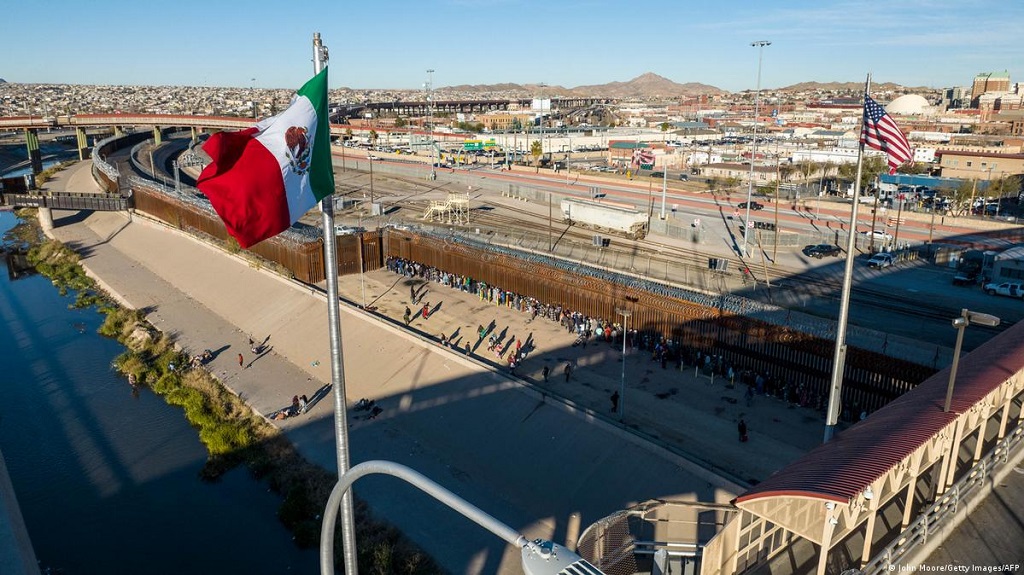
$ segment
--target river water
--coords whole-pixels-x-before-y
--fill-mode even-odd
[[[197,478],[207,453],[181,411],[144,388],[135,392],[111,367],[111,361],[124,349],[119,343],[96,334],[103,317],[95,309],[71,310],[72,295],[62,298],[47,279],[37,274],[10,280],[6,261],[0,262],[0,284],[0,443],[35,551],[42,565],[68,575],[95,574],[318,573],[317,552],[298,550],[275,514],[281,500],[264,485],[251,479],[243,468],[234,470],[217,483],[204,483]],[[12,212],[0,212],[0,235],[17,223]]]

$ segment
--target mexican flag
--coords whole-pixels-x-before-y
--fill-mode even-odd
[[[230,234],[245,248],[283,232],[321,200],[334,192],[327,110],[327,66],[299,89],[288,108],[278,115],[264,119],[251,128],[235,132],[220,132],[212,135],[202,147],[212,160],[199,177],[196,185],[208,198]]]

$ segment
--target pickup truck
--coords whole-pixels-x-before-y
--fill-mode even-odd
[[[880,269],[891,266],[895,262],[895,258],[892,254],[886,253],[877,253],[868,260],[867,264],[868,266]]]
[[[1011,297],[1024,299],[1024,286],[1020,283],[1005,282],[1000,284],[994,283],[988,283],[983,286],[983,290],[990,295],[1001,295]]]

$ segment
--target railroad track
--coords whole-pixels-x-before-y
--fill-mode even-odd
[[[591,245],[594,231],[564,224],[560,219],[549,225],[548,214],[503,202],[490,201],[483,197],[470,214],[471,227],[514,236],[521,234],[520,244],[525,243],[525,237],[533,238],[535,249],[546,250],[545,238],[551,225],[558,243],[570,242],[587,246]],[[816,270],[797,269],[774,265],[766,270],[758,265],[749,265],[756,276],[767,273],[769,282],[776,293],[788,292],[797,296],[838,300],[841,294],[842,279]],[[934,303],[925,307],[917,300],[887,291],[854,284],[851,294],[851,304],[873,308],[905,318],[943,322],[959,313],[959,308]],[[630,262],[642,257],[650,261],[680,263],[702,271],[707,269],[708,254],[699,250],[664,243],[649,239],[638,241],[615,235],[615,240],[604,250]],[[418,221],[430,203],[429,194],[449,189],[451,185],[441,181],[425,181],[421,178],[388,174],[380,177],[381,196],[387,195],[389,204],[400,206],[403,212],[396,217]],[[369,184],[368,174],[363,173],[353,180],[346,182],[352,188],[349,194],[363,193]],[[733,274],[738,274],[745,262],[737,257],[725,257]],[[760,294],[754,289],[749,296],[758,299]],[[636,268],[622,271],[637,273]],[[768,287],[762,282],[759,287]]]
[[[900,296],[889,291],[855,285],[851,292],[851,303],[866,306],[911,318],[944,321],[959,314],[959,308],[932,304],[926,307],[921,306],[919,300]],[[821,271],[790,268],[774,264],[768,271],[772,285],[777,289],[796,290],[803,294],[817,298],[833,298],[838,300],[841,294],[842,280],[831,275],[824,275]],[[499,229],[510,227],[520,229],[525,233],[543,234],[547,232],[548,217],[524,208],[504,204],[488,203],[492,210],[474,211],[474,225],[481,228],[492,227]],[[626,248],[610,247],[604,249],[630,255],[639,252],[652,255],[654,259],[685,263],[700,269],[706,269],[708,257],[706,252],[649,240],[635,241],[620,236],[611,246],[620,246],[625,244]],[[565,224],[559,220],[556,232],[562,242],[566,239],[589,243],[593,232],[574,228],[565,231]],[[739,257],[729,257],[730,267],[738,271],[744,263]],[[760,266],[750,266],[757,272]]]

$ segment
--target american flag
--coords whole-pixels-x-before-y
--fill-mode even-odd
[[[864,115],[861,142],[871,147],[886,153],[888,158],[889,174],[895,174],[897,168],[902,164],[910,160],[913,156],[912,150],[904,134],[882,107],[869,96],[865,96]]]

